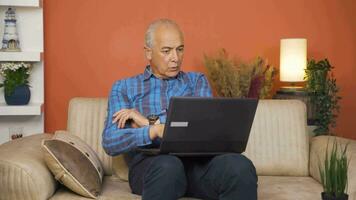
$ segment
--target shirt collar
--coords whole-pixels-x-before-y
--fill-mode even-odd
[[[154,75],[151,69],[150,65],[147,65],[143,74],[144,80],[147,80],[153,76],[154,76]],[[184,73],[183,71],[179,71],[179,72],[176,78],[179,80],[182,80],[183,78]]]
[[[152,75],[153,77],[153,75],[150,65],[147,65],[145,68],[143,76],[144,76],[144,80],[146,80],[150,78]]]

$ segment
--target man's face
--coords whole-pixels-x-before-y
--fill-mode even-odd
[[[184,45],[183,36],[177,28],[173,26],[166,26],[162,25],[158,27],[154,33],[153,42],[152,48],[145,47],[146,53],[146,57],[149,61],[153,74],[160,78],[164,78],[163,79],[175,77],[179,73],[181,65],[183,59]]]

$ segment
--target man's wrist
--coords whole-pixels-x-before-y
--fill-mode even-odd
[[[149,131],[149,127],[147,126],[134,130],[137,131],[136,138],[137,136],[137,146],[141,146],[151,144],[152,142],[152,140],[150,138]]]
[[[149,136],[151,140],[154,140],[157,136],[156,130],[155,129],[155,125],[150,125],[149,128]]]

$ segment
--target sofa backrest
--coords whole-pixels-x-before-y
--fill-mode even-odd
[[[260,100],[257,109],[255,117],[250,134],[250,136],[246,150],[245,155],[252,160],[256,168],[258,175],[279,175],[302,176],[308,176],[309,172],[308,168],[309,162],[309,137],[307,131],[306,106],[302,101],[296,100]]]
[[[102,132],[104,128],[104,124],[107,114],[107,98],[86,98],[78,97],[70,100],[68,112],[67,131],[72,134],[76,135],[82,139],[92,147],[95,152],[97,152],[98,156],[100,159],[104,168],[105,175],[112,175],[112,160],[111,156],[107,155],[104,150],[101,143],[102,139]]]
[[[260,100],[257,109],[245,155],[251,159],[256,167],[258,175],[281,175],[304,176],[308,176],[309,147],[309,143],[306,128],[306,109],[303,102],[296,100]],[[123,174],[127,173],[127,166],[120,157],[116,157],[114,160],[106,154],[101,145],[103,128],[107,113],[107,98],[74,98],[70,101],[69,108],[67,129],[70,133],[78,136],[88,143],[97,153],[104,167],[105,174],[110,176],[113,172],[112,163],[119,164]],[[120,158],[116,163],[117,158]]]

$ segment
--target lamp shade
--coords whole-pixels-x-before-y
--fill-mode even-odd
[[[304,81],[305,70],[307,63],[307,39],[297,38],[295,39],[281,39],[280,44],[280,81],[287,82],[300,82]]]

